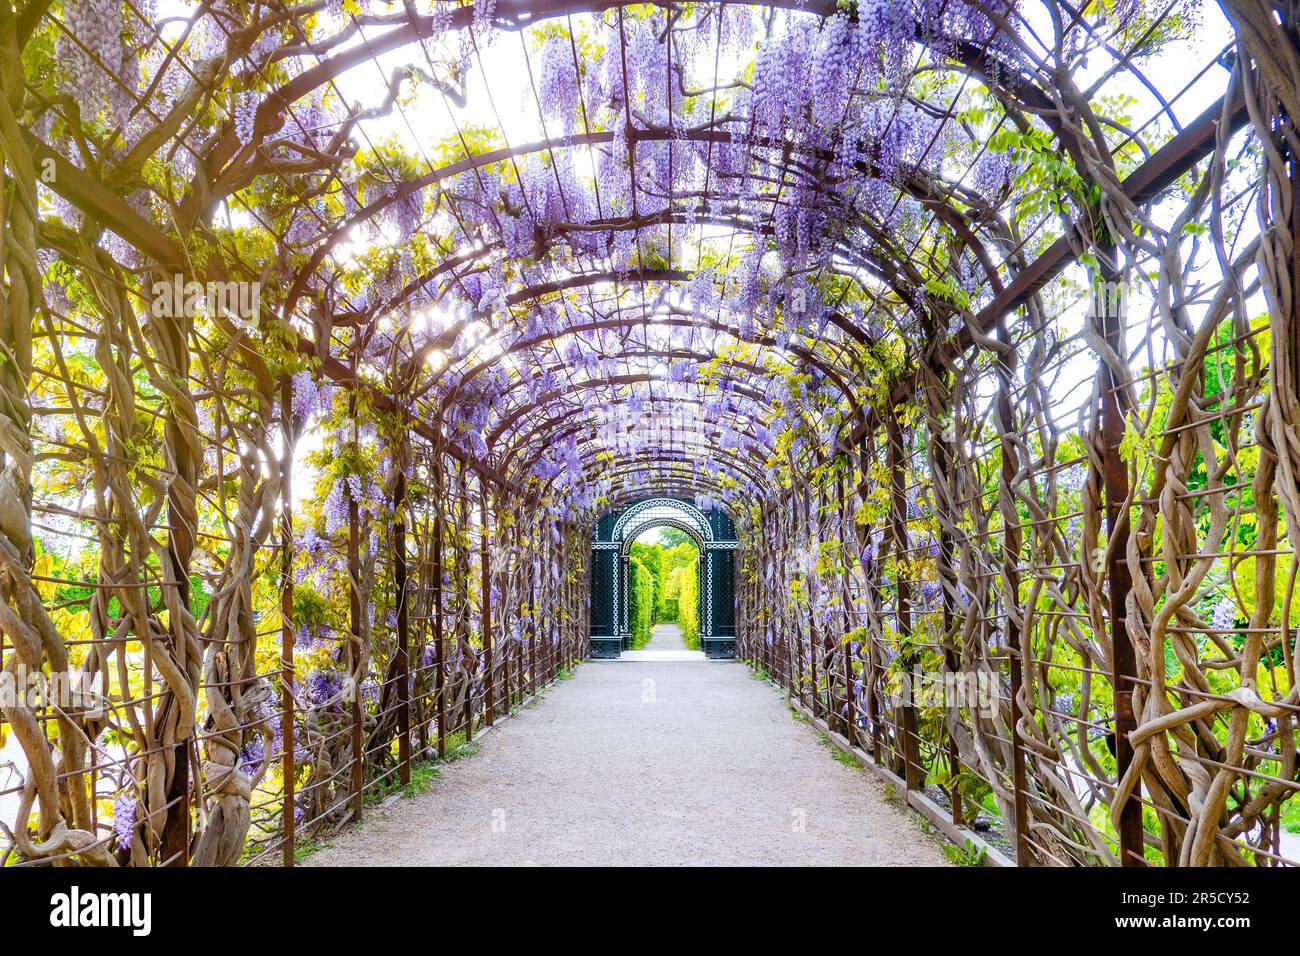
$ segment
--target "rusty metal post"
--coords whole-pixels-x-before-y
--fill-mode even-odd
[[[470,545],[466,536],[469,525],[469,479],[467,465],[461,461],[457,467],[457,503],[456,526],[459,530],[455,538],[456,600],[460,610],[457,616],[457,639],[469,654],[470,642]],[[468,674],[464,707],[465,743],[473,741],[474,715],[473,670]]]
[[[360,821],[364,812],[364,755],[363,722],[359,673],[360,651],[362,640],[362,605],[360,591],[361,571],[359,537],[359,508],[355,499],[350,498],[348,513],[348,556],[350,607],[350,635],[347,661],[351,683],[350,692],[351,742],[353,757],[351,772],[352,821]]]
[[[549,682],[555,680],[563,666],[560,650],[560,627],[558,614],[551,614],[548,626],[548,633]],[[548,607],[558,607],[559,589],[554,580],[552,571],[552,578],[548,582]],[[548,540],[548,565],[554,565],[559,561],[554,540]]]
[[[1132,701],[1137,673],[1135,650],[1127,632],[1127,600],[1133,585],[1126,555],[1130,529],[1130,516],[1126,506],[1130,490],[1128,470],[1120,451],[1125,432],[1125,411],[1119,378],[1102,357],[1098,365],[1103,477],[1109,546],[1107,573],[1111,643],[1115,749],[1118,779],[1123,779],[1135,756],[1129,736],[1138,726]],[[1123,294],[1114,245],[1098,246],[1098,268],[1094,272],[1092,300],[1095,321],[1107,346],[1119,355],[1123,355]],[[1145,867],[1141,796],[1130,796],[1120,809],[1118,830],[1121,866]]]
[[[492,621],[489,515],[488,499],[490,486],[486,478],[480,477],[479,483],[480,525],[481,605],[482,642],[485,666],[485,716],[487,728],[493,727],[495,716],[495,692],[496,676],[494,656]]]
[[[570,579],[569,568],[568,528],[566,524],[562,527],[561,544],[561,602],[562,614],[561,619],[562,639],[565,649],[566,668],[571,669],[578,661],[577,650],[573,632],[574,617],[573,610],[573,583]]]
[[[552,678],[551,657],[551,631],[553,624],[553,615],[547,614],[544,623],[539,608],[549,607],[550,546],[549,531],[544,531],[546,524],[545,519],[539,519],[537,534],[540,552],[537,581],[537,612],[535,616],[535,625],[537,629],[537,640],[540,644],[539,686],[544,687],[550,683]]]
[[[778,580],[778,593],[773,595],[769,589],[769,598],[777,602],[778,624],[781,635],[781,652],[782,682],[785,686],[788,703],[796,699],[795,670],[798,648],[792,646],[792,641],[797,642],[797,633],[789,618],[788,599],[789,583],[789,545],[785,527],[773,515],[774,535],[776,541],[775,558],[775,574]]]
[[[437,727],[437,755],[441,759],[446,757],[447,735],[446,652],[445,641],[443,575],[444,518],[444,460],[441,452],[435,448],[433,465],[434,485],[433,503],[434,511],[433,568],[433,609],[435,672],[434,678],[435,692],[435,708]]]
[[[564,531],[564,537],[565,545],[563,549],[564,558],[562,563],[563,573],[562,581],[563,597],[562,603],[563,609],[562,626],[564,630],[568,664],[570,668],[576,665],[579,659],[577,644],[575,640],[574,629],[575,620],[573,594],[574,590],[574,583],[570,580],[569,569],[568,527]]]
[[[1022,537],[1011,489],[1015,479],[1014,446],[1005,436],[1015,431],[1012,391],[1016,357],[1004,315],[997,318],[996,339],[1005,346],[1005,352],[996,357],[998,386],[996,408],[1000,431],[1001,477],[999,493],[1004,529],[1003,565],[1005,618],[1004,627],[1008,651],[1011,689],[1010,728],[1013,762],[1012,775],[1016,856],[1018,865],[1027,866],[1032,863],[1028,841],[1027,775],[1024,748],[1019,728],[1021,691],[1023,686],[1023,655],[1020,625],[1012,611],[1019,603],[1019,559]]]
[[[393,508],[393,542],[394,586],[396,594],[397,667],[397,680],[399,759],[399,780],[403,785],[410,784],[410,716],[409,605],[408,565],[406,533],[407,483],[403,463],[399,467],[395,482]]]
[[[896,558],[896,602],[895,613],[900,643],[906,645],[911,636],[911,588],[905,565],[908,559],[907,498],[903,459],[902,432],[893,408],[886,417],[890,487],[892,542]],[[903,696],[897,707],[896,733],[901,739],[905,786],[910,790],[922,789],[924,782],[924,768],[921,760],[913,690],[915,658],[909,648],[901,655],[906,671]]]
[[[808,613],[808,627],[810,674],[810,701],[813,714],[817,717],[820,703],[823,717],[830,723],[829,703],[823,701],[818,689],[818,667],[820,652],[824,652],[824,638],[813,607],[813,588],[817,584],[815,571],[810,568],[806,581],[806,594]],[[812,496],[806,490],[802,496],[804,517],[803,538],[810,545],[809,556],[815,564],[817,556],[811,546],[814,541],[820,542],[820,521],[814,521]],[[827,684],[828,698],[831,692],[831,675],[828,669],[824,675]]]
[[[844,672],[845,724],[845,735],[851,744],[856,745],[856,703],[854,696],[853,656],[848,634],[853,628],[853,609],[848,584],[850,579],[846,572],[841,581],[840,586],[844,617],[840,635]],[[846,514],[846,486],[842,472],[837,479],[838,510],[839,528],[852,527],[852,516]]]
[[[804,596],[807,608],[809,653],[808,658],[810,668],[809,679],[809,706],[814,717],[818,717],[818,704],[819,700],[818,687],[817,646],[818,631],[812,606],[812,590],[814,573],[810,567],[805,576],[805,591]],[[811,544],[813,538],[813,531],[810,513],[810,500],[805,488],[805,493],[799,497],[802,499],[802,508],[796,507],[794,513],[797,539]],[[790,459],[792,474],[797,474],[793,453]],[[799,632],[800,652],[802,652],[802,632]],[[803,519],[801,530],[798,525],[801,513]]]
[[[282,744],[281,769],[283,780],[282,821],[282,866],[291,867],[295,864],[296,836],[294,664],[295,635],[294,626],[293,530],[292,521],[292,464],[294,444],[294,427],[292,419],[292,383],[289,375],[284,375],[281,382],[282,454],[280,472],[281,485],[280,490],[281,577],[280,586],[281,616],[281,655],[280,670],[281,734]]]
[[[960,657],[953,643],[956,617],[954,606],[958,576],[955,564],[955,547],[948,522],[956,523],[957,516],[950,511],[939,524],[937,573],[941,587],[943,642],[943,651],[946,671],[954,677],[953,688],[958,691],[957,699],[945,701],[945,708],[958,717],[961,702],[959,689],[967,686],[960,678]],[[953,453],[945,436],[934,429],[938,421],[933,419],[931,440],[933,444],[932,483],[935,488],[935,506],[949,511],[955,499],[951,489]],[[952,823],[959,825],[963,824],[963,800],[957,780],[961,765],[955,736],[948,730],[947,751],[951,780],[949,795]],[[939,482],[935,477],[941,475],[944,483],[944,494],[939,494]]]
[[[877,766],[882,764],[882,737],[878,677],[876,636],[870,632],[865,650],[863,685],[866,697],[864,715],[869,720],[872,756]],[[875,441],[874,432],[870,432],[872,438],[870,454],[866,434],[858,441],[859,479],[858,496],[861,501],[866,501],[871,494],[868,463],[874,452]],[[874,555],[863,570],[868,590],[875,589],[878,578],[879,555]],[[864,536],[869,540],[874,533],[872,529],[867,529]]]
[[[191,758],[191,746],[197,744],[192,727],[189,736],[172,745],[173,773],[165,792],[166,807],[161,836],[161,852],[164,865],[182,867],[189,866],[191,841],[193,836],[192,802],[202,784],[198,769],[198,761]],[[196,531],[186,514],[190,509],[183,486],[196,487],[196,475],[181,476],[186,480],[172,482],[167,493],[168,504],[167,549],[178,593],[178,601],[188,612],[191,608],[191,588],[190,569]],[[183,622],[173,619],[169,624],[173,651],[181,665],[190,654]],[[180,705],[172,691],[166,691],[161,702],[161,708],[174,708]],[[199,684],[194,690],[201,693],[202,669],[198,665]]]
[[[535,696],[539,690],[537,645],[539,633],[537,622],[540,603],[540,579],[535,564],[530,560],[527,569],[529,587],[528,594],[530,599],[529,618],[527,630],[529,642],[528,651],[529,665],[529,684],[530,696]],[[534,525],[530,525],[530,537],[534,548],[540,547],[541,539],[535,528],[535,510],[533,514]]]
[[[801,690],[799,686],[797,669],[801,660],[801,642],[799,636],[797,616],[791,612],[788,596],[791,576],[789,572],[790,550],[790,529],[783,524],[779,526],[781,542],[781,563],[782,589],[778,597],[781,609],[782,630],[786,636],[783,646],[784,665],[789,699],[802,701]]]

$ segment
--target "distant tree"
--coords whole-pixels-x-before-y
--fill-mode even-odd
[[[664,552],[663,548],[657,544],[648,544],[638,541],[632,544],[630,551],[630,556],[640,561],[658,578],[660,574],[661,565]]]
[[[671,549],[683,544],[690,544],[692,540],[688,534],[676,528],[670,527],[663,527],[659,529],[660,540],[660,544],[666,548]]]
[[[678,592],[668,585],[677,570],[697,560],[698,551],[693,541],[686,535],[686,540],[674,547],[663,549],[659,560],[657,580],[659,597],[657,607],[659,621],[679,621]]]

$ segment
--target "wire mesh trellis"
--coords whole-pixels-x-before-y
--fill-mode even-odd
[[[1092,289],[1083,332],[1065,339],[1059,325],[1031,308],[1011,336],[1005,323],[989,352],[922,374],[917,400],[894,408],[854,455],[825,463],[804,492],[765,508],[755,528],[744,591],[745,653],[807,708],[890,773],[932,813],[945,805],[953,823],[990,825],[1020,863],[1093,866],[1119,862],[1122,855],[1168,864],[1289,865],[1298,853],[1283,824],[1295,807],[1293,551],[1278,544],[1280,501],[1290,494],[1274,485],[1273,447],[1254,425],[1271,388],[1259,339],[1270,335],[1269,316],[1249,317],[1220,287],[1201,291],[1213,304],[1195,333],[1164,340],[1168,355],[1134,372],[1167,318],[1157,301],[1148,317],[1125,311],[1119,290],[1100,284]],[[1080,379],[1071,402],[1055,391],[1052,377],[1073,359],[1097,361],[1106,356],[1093,383]],[[860,500],[855,535],[849,508]],[[1149,454],[1122,446],[1150,442]]]

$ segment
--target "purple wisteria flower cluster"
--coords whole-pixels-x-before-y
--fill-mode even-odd
[[[853,12],[824,17],[788,10],[770,21],[743,5],[702,5],[670,17],[661,9],[601,13],[563,27],[529,30],[530,87],[547,143],[498,162],[470,164],[437,179],[367,158],[339,172],[338,198],[350,214],[367,207],[358,235],[376,252],[362,276],[326,260],[307,285],[338,313],[376,318],[429,307],[438,321],[373,321],[361,358],[380,367],[396,361],[428,362],[439,425],[453,447],[488,462],[506,454],[575,515],[603,498],[599,453],[657,461],[649,470],[688,470],[726,502],[754,497],[789,464],[834,449],[852,409],[837,383],[800,351],[843,340],[845,328],[885,327],[858,297],[831,293],[825,279],[849,249],[857,257],[914,245],[928,217],[913,193],[928,180],[949,179],[963,161],[971,165],[962,187],[999,196],[1016,174],[1015,164],[964,127],[916,106],[909,93],[923,42],[934,64],[976,48],[993,70],[1016,65],[1017,49],[995,26],[1010,0],[978,5],[961,0],[864,0]],[[495,6],[475,3],[472,30],[449,30],[446,5],[440,5],[428,41],[458,83],[481,66],[494,32]],[[584,423],[515,453],[495,446],[493,438],[525,415],[527,421]],[[372,497],[350,478],[333,483],[323,504],[326,536],[344,527],[348,506]],[[328,413],[334,396],[305,372],[294,378],[293,412],[303,420]],[[318,149],[334,122],[321,102],[310,98],[296,105],[293,126]],[[635,303],[619,287],[619,276],[645,277],[647,270],[673,272],[657,303]],[[467,265],[430,282],[424,242],[464,251]],[[951,284],[978,297],[985,273],[971,254],[953,255]],[[727,365],[761,343],[770,376],[748,376],[743,390]],[[319,198],[286,236],[310,246],[325,215]],[[233,103],[240,139],[251,133],[251,111]],[[582,277],[605,272],[614,289],[595,294]],[[736,454],[756,461],[742,474],[728,465]],[[636,320],[636,305],[657,314]],[[791,454],[773,454],[784,439]],[[629,480],[655,484],[650,473]]]

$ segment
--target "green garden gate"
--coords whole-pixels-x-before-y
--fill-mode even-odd
[[[597,521],[592,546],[591,580],[592,594],[590,652],[592,658],[617,658],[628,645],[629,635],[628,619],[629,553],[632,542],[644,531],[657,527],[674,527],[690,535],[700,550],[699,576],[700,646],[708,658],[732,658],[735,633],[735,551],[738,546],[733,519],[718,507],[702,510],[686,499],[666,497],[647,498],[606,513]]]

